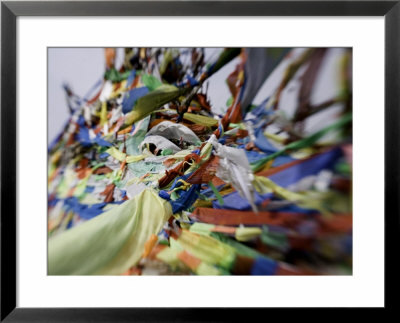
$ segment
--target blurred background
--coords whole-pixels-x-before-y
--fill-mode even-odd
[[[63,85],[68,85],[71,90],[78,96],[83,98],[95,94],[96,83],[101,80],[106,70],[104,48],[68,48],[48,48],[48,143],[52,142],[62,130],[69,117],[69,112],[66,93]],[[313,105],[317,105],[336,96],[339,91],[340,70],[338,66],[341,56],[345,50],[344,48],[331,48],[326,54],[312,92],[311,100]],[[207,89],[212,109],[217,113],[223,115],[227,108],[226,102],[231,95],[225,81],[238,63],[239,57],[230,62],[206,81],[204,85]],[[287,66],[302,54],[307,49],[303,48],[294,48],[290,56],[281,62],[266,80],[254,99],[253,104],[258,105],[275,91]],[[289,114],[294,112],[297,105],[297,100],[300,87],[300,78],[307,66],[306,64],[299,69],[282,94],[280,108]],[[339,103],[307,119],[305,126],[306,133],[311,133],[323,128],[331,122],[333,117],[342,109],[342,105]],[[223,48],[205,48],[205,62],[213,62],[223,50]],[[124,55],[124,48],[117,48],[116,65],[117,70],[123,63]],[[189,48],[180,48],[182,52]]]

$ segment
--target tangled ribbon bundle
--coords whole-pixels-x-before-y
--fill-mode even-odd
[[[105,51],[105,71],[102,79],[90,90],[90,97],[79,98],[70,87],[65,87],[70,117],[64,128],[48,148],[48,266],[50,275],[307,275],[352,274],[352,90],[351,85],[352,51],[346,48],[235,48],[215,49],[193,48],[125,48],[121,65],[117,66],[118,51],[108,47]],[[225,108],[217,103],[225,94]]]

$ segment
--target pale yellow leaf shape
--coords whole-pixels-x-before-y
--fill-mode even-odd
[[[117,275],[123,273],[139,261],[144,249],[144,244],[152,234],[158,234],[167,220],[173,214],[170,204],[164,200],[152,189],[146,189],[134,198],[80,225],[49,239],[48,244],[48,275]]]

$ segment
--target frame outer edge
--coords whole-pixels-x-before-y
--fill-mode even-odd
[[[390,293],[389,289],[393,292],[397,292],[399,287],[399,276],[393,259],[398,252],[398,245],[400,233],[400,195],[399,191],[400,177],[400,133],[399,129],[400,113],[400,1],[388,13],[385,18],[385,152],[384,156],[385,160],[385,264],[385,308],[395,309],[398,305],[393,297],[394,293]]]
[[[360,0],[354,1],[332,0],[307,1],[295,0],[263,0],[236,1],[216,0],[212,1],[186,0],[161,1],[156,1],[5,1],[10,9],[18,16],[383,16],[396,4],[397,0]]]
[[[1,321],[16,308],[16,16],[3,2],[1,5],[1,77],[1,265]]]
[[[45,319],[51,317],[51,321],[60,321],[59,315],[61,311],[75,321],[81,321],[75,314],[83,314],[95,313],[97,309],[28,309],[16,308],[16,217],[3,217],[4,214],[16,214],[16,16],[28,16],[49,15],[64,16],[69,13],[61,13],[63,7],[53,2],[54,7],[48,9],[46,2],[13,2],[7,1],[1,3],[1,104],[1,183],[8,183],[7,191],[1,184],[1,261],[2,265],[0,270],[1,282],[0,302],[1,306],[1,321],[17,321],[24,318],[29,312],[29,319]],[[387,277],[396,278],[395,266],[390,268],[388,261],[388,256],[393,256],[397,250],[397,244],[389,240],[389,231],[398,238],[400,224],[399,213],[399,184],[400,180],[399,161],[400,149],[398,123],[400,119],[399,107],[400,101],[399,95],[400,81],[400,1],[382,1],[383,5],[379,8],[385,11],[372,14],[373,10],[369,9],[370,15],[378,16],[386,14],[385,19],[385,160],[385,287],[389,286]],[[385,306],[388,306],[386,294],[385,289]],[[398,287],[398,277],[396,283],[392,287]],[[388,212],[394,215],[389,218]],[[95,5],[96,1],[90,4]]]

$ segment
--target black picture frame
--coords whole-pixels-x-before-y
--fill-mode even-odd
[[[400,227],[399,210],[399,162],[400,80],[400,1],[267,1],[194,1],[69,1],[64,2],[54,1],[2,1],[1,6],[1,318],[1,322],[83,322],[90,321],[109,322],[148,321],[159,322],[171,321],[175,322],[198,321],[234,321],[245,318],[265,317],[267,311],[280,315],[287,315],[287,308],[274,309],[266,308],[253,309],[215,308],[211,309],[197,308],[21,308],[16,307],[16,163],[16,113],[16,19],[20,16],[383,16],[385,21],[385,196],[385,309],[368,310],[368,315],[371,319],[378,318],[383,321],[383,316],[396,310],[397,301],[394,291],[398,291],[399,283],[396,262],[398,252]],[[327,309],[331,318],[341,318],[341,313]],[[318,312],[314,312],[313,316],[319,316]],[[299,311],[304,309],[293,309]]]

